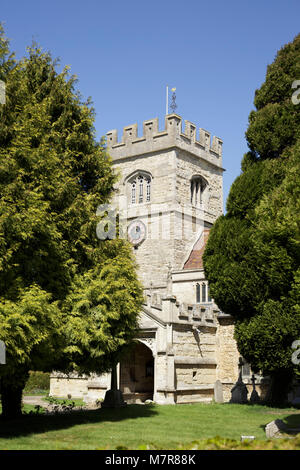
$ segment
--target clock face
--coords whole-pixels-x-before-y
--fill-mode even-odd
[[[128,239],[132,244],[136,246],[144,240],[146,236],[146,228],[143,222],[139,220],[135,220],[129,224],[127,234],[128,232]]]

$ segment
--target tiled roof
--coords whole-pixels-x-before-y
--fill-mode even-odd
[[[184,265],[183,269],[199,269],[203,268],[203,262],[202,258],[204,251],[209,235],[209,229],[204,229],[199,238],[195,244],[190,254],[188,259]]]

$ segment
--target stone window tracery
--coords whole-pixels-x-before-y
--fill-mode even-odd
[[[146,201],[148,202],[150,201],[151,193],[151,186],[150,177],[148,180],[147,178],[146,187],[147,192],[146,195],[147,193],[146,197]]]
[[[198,282],[196,285],[196,303],[200,303],[200,285]]]
[[[205,282],[197,283],[196,286],[196,303],[211,303],[212,301],[212,299],[209,292],[209,287],[207,281],[203,281]]]
[[[150,175],[145,172],[138,172],[128,180],[131,204],[150,202],[151,198],[151,183],[152,179]]]
[[[139,184],[139,203],[142,203],[143,201],[143,194],[144,184],[144,180],[143,176],[139,176],[138,178]]]
[[[134,180],[131,185],[131,203],[134,204],[136,203],[136,183]]]
[[[207,301],[210,302],[212,301],[210,294],[210,289],[208,284],[207,287]]]
[[[201,290],[201,294],[202,302],[205,303],[206,303],[207,299],[206,298],[206,284],[204,283],[202,283]]]

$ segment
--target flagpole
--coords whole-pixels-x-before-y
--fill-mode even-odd
[[[168,84],[166,87],[166,115],[168,115]]]

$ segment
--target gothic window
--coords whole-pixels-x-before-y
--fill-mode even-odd
[[[207,181],[204,178],[200,176],[195,176],[191,179],[190,188],[190,200],[192,205],[197,206],[201,206],[204,202],[204,194],[206,189],[208,185]]]
[[[202,282],[201,284],[199,283],[196,284],[196,303],[208,303],[212,302],[212,300],[210,296],[208,283],[206,282]]]
[[[207,300],[206,299],[206,284],[204,283],[202,283],[202,290],[201,294],[203,304],[204,302],[205,304]]]
[[[144,180],[143,176],[141,176],[138,178],[139,182],[139,203],[142,203],[143,201],[143,194]]]
[[[196,285],[196,303],[200,303],[200,285],[198,282]]]
[[[132,177],[127,180],[127,184],[129,185],[130,198],[131,204],[150,202],[151,198],[151,182],[152,180],[150,175],[141,171],[142,172],[136,172]]]
[[[210,289],[208,284],[207,288],[208,302],[211,302],[212,300],[210,294]]]
[[[131,185],[131,203],[134,204],[136,203],[136,181],[133,181]]]
[[[195,183],[196,186],[195,190],[196,188],[195,194],[196,192],[195,197],[195,205],[199,205],[198,202],[201,202],[201,196],[200,192],[201,192],[200,188],[200,184],[199,180],[196,180]]]
[[[148,202],[150,201],[151,191],[151,186],[150,179],[147,179],[146,188],[147,191],[146,196],[146,201]]]

